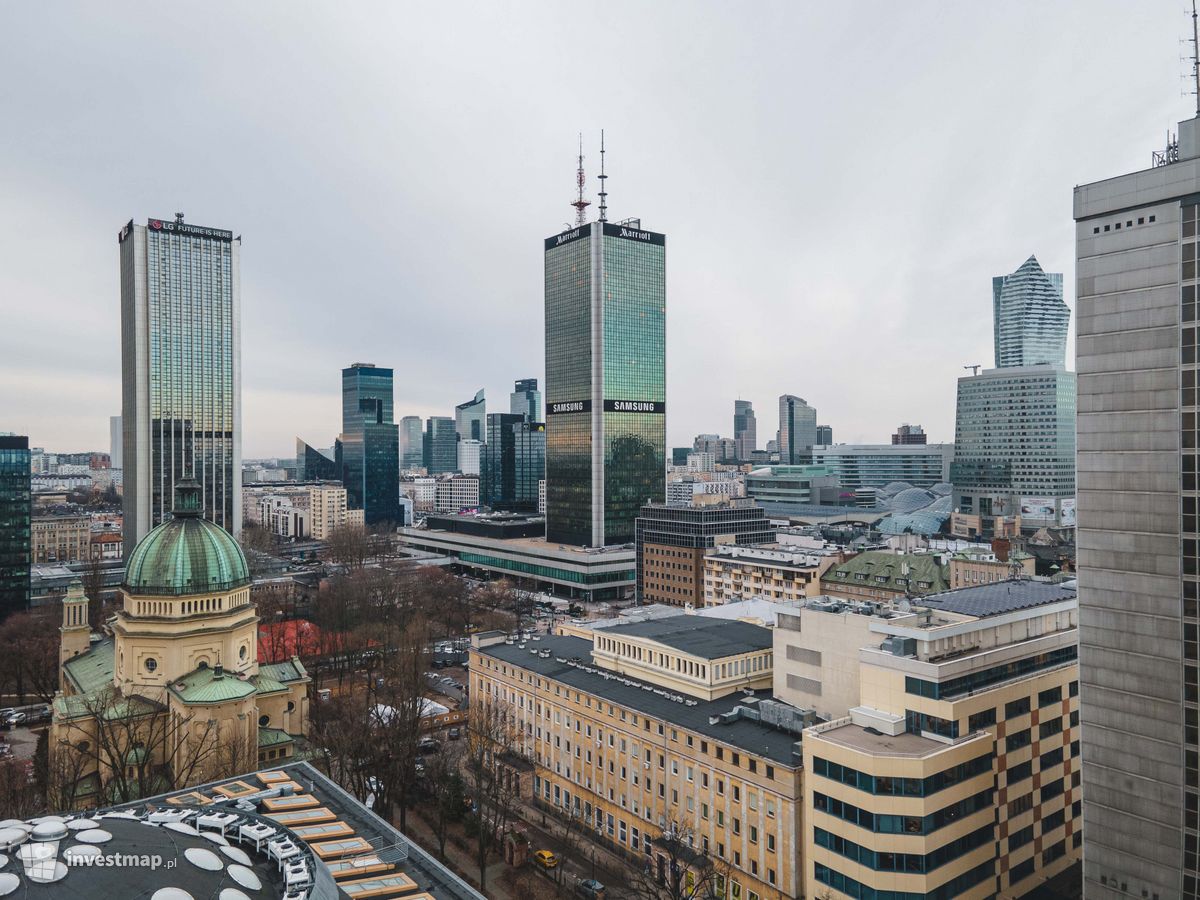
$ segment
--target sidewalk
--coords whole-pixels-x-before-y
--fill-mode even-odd
[[[446,857],[443,861],[445,865],[478,890],[478,867],[475,854],[464,850],[448,838],[446,844]],[[415,811],[409,810],[404,832],[430,854],[436,858],[438,854],[438,842],[436,836],[422,818]],[[523,900],[509,892],[501,878],[508,866],[496,855],[487,866],[487,887],[485,895],[496,900]]]

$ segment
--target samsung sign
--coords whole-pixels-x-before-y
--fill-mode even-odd
[[[604,400],[604,411],[609,412],[639,413],[660,414],[665,413],[665,403],[657,401],[606,400]]]
[[[547,404],[546,413],[553,415],[575,413],[587,413],[591,412],[591,400],[575,400],[573,401],[564,401]]]

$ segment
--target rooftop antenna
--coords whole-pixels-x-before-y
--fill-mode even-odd
[[[582,141],[582,132],[579,136],[579,149],[577,175],[577,199],[570,204],[576,209],[576,217],[575,226],[579,227],[585,224],[585,211],[590,202],[584,199],[585,176],[583,164]]]
[[[964,365],[963,368],[972,370],[973,375],[978,375],[979,371],[982,367],[981,365]]]
[[[606,200],[607,196],[606,187],[605,160],[604,133],[602,128],[601,135],[600,162],[601,170],[599,175],[600,185],[599,196],[600,200],[599,207],[599,222],[603,223],[607,221],[607,205]]]
[[[1196,101],[1196,108],[1197,116],[1200,117],[1200,35],[1197,22],[1198,18],[1196,0],[1192,0],[1192,15],[1193,33],[1192,38],[1193,50],[1192,59]]]

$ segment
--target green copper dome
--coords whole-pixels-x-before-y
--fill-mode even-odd
[[[194,480],[186,479],[177,483],[173,518],[155,528],[136,545],[126,565],[124,587],[129,594],[168,595],[204,594],[230,590],[250,582],[248,567],[242,549],[228,532],[200,515],[200,486]]]

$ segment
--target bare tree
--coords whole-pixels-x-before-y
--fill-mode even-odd
[[[486,893],[486,866],[489,852],[501,842],[515,814],[515,805],[519,795],[519,773],[512,764],[519,761],[515,750],[519,745],[519,734],[511,705],[490,695],[473,697],[470,707],[464,756],[464,769],[468,779],[468,790],[478,822],[476,841],[476,857],[481,892]]]
[[[335,562],[346,566],[353,571],[363,567],[369,555],[369,543],[366,529],[362,526],[346,525],[332,531],[327,541],[328,548],[327,552],[328,558]]]
[[[464,756],[461,743],[449,742],[441,751],[426,758],[425,783],[429,797],[428,818],[438,845],[438,854],[444,861],[446,842],[451,824],[463,818],[466,789],[461,773]]]
[[[0,645],[5,651],[0,657],[0,692],[15,695],[22,704],[31,696],[44,702],[52,700],[59,684],[59,664],[60,642],[56,612],[58,606],[44,606],[12,614],[0,624]]]
[[[0,817],[22,819],[38,815],[45,811],[45,799],[38,786],[32,771],[33,766],[30,761],[9,757],[0,760]]]
[[[652,849],[642,870],[628,870],[629,878],[626,884],[614,885],[611,896],[615,899],[640,900],[693,900],[699,898],[726,896],[729,867],[723,862],[697,846],[694,831],[691,826],[673,813],[667,820],[660,836],[652,842]]]
[[[93,631],[99,630],[106,617],[103,594],[104,588],[104,570],[99,556],[89,560],[87,566],[81,577],[84,592],[89,601],[88,617],[89,625]]]
[[[276,549],[276,542],[275,537],[269,529],[260,524],[248,523],[243,527],[239,540],[246,557],[251,576],[256,577],[264,573],[267,569],[269,560],[273,555]]]

